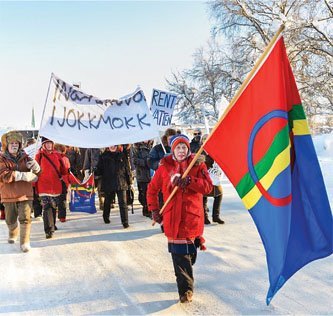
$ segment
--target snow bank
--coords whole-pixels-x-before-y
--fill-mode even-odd
[[[319,159],[332,159],[333,161],[333,133],[329,134],[318,135],[313,137],[314,145]]]

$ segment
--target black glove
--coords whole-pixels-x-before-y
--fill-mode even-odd
[[[162,222],[163,218],[163,217],[159,212],[161,211],[157,209],[158,210],[153,210],[152,213],[152,217],[154,221],[160,224]]]

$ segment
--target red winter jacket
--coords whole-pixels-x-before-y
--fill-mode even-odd
[[[62,178],[66,184],[67,187],[73,182],[69,173],[69,171],[71,167],[69,158],[64,154],[60,154],[65,168],[67,170],[67,174],[62,176]]]
[[[37,154],[35,158],[41,167],[42,171],[40,175],[36,184],[37,193],[40,195],[60,195],[62,192],[62,184],[60,178],[68,176],[68,170],[65,166],[62,159],[61,154],[55,151],[48,152],[42,148]],[[45,156],[47,156],[53,163],[56,167],[57,171],[55,169]]]
[[[191,178],[190,184],[184,189],[178,188],[176,193],[163,212],[163,220],[164,232],[167,237],[172,239],[183,238],[194,238],[203,234],[204,223],[203,196],[209,193],[212,189],[212,182],[207,171],[206,166],[204,162],[197,162],[192,168],[188,174]],[[171,182],[171,177],[177,173],[183,174],[187,167],[193,159],[194,155],[192,155],[182,162],[178,162],[170,155],[163,158],[148,187],[147,196],[148,207],[150,211],[159,209],[158,192],[162,191],[164,201],[166,201],[173,189]]]

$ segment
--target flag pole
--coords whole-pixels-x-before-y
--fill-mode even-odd
[[[210,138],[211,136],[218,127],[228,113],[237,101],[249,83],[252,79],[259,68],[267,56],[285,28],[285,24],[282,24],[263,52],[250,72],[245,79],[235,95],[230,102],[228,106],[219,120],[214,127],[212,131],[209,135],[196,154],[188,167],[182,176],[182,179],[186,177],[198,158],[202,152],[204,148],[204,146]],[[164,210],[167,205],[171,200],[175,194],[179,187],[177,185],[171,193],[159,213],[162,214]],[[154,226],[154,221],[153,224]]]
[[[46,98],[44,104],[44,106],[41,119],[40,124],[38,131],[37,140],[36,144],[35,153],[37,153],[38,145],[38,141],[40,133],[40,131],[44,117],[46,106],[49,94],[51,82],[53,75],[53,73],[51,73],[51,74],[48,87]]]

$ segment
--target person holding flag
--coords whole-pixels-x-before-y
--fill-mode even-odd
[[[171,151],[171,155],[166,156],[161,160],[160,165],[148,187],[147,195],[148,207],[151,212],[155,222],[162,223],[162,217],[159,208],[158,192],[162,191],[164,200],[168,199],[172,191],[177,188],[175,196],[166,207],[163,214],[164,232],[168,240],[168,249],[171,254],[176,278],[180,302],[184,303],[192,301],[194,282],[192,265],[196,262],[197,247],[205,251],[203,233],[204,225],[203,196],[209,193],[213,187],[206,166],[203,161],[197,160],[195,164],[186,177],[182,179],[182,175],[192,161],[194,156],[190,151],[190,145],[188,137],[182,134],[175,135],[170,139]]]
[[[204,150],[218,163],[235,188],[256,224],[266,252],[270,286],[266,298],[267,306],[283,285],[301,268],[312,261],[329,256],[333,253],[333,218],[323,178],[300,97],[288,58],[282,35],[283,25],[279,30],[253,68],[232,100],[212,132],[194,157],[193,161],[199,157],[200,153]],[[167,203],[177,193],[174,189],[164,207],[167,213]],[[181,180],[183,183],[193,164],[185,171]]]

